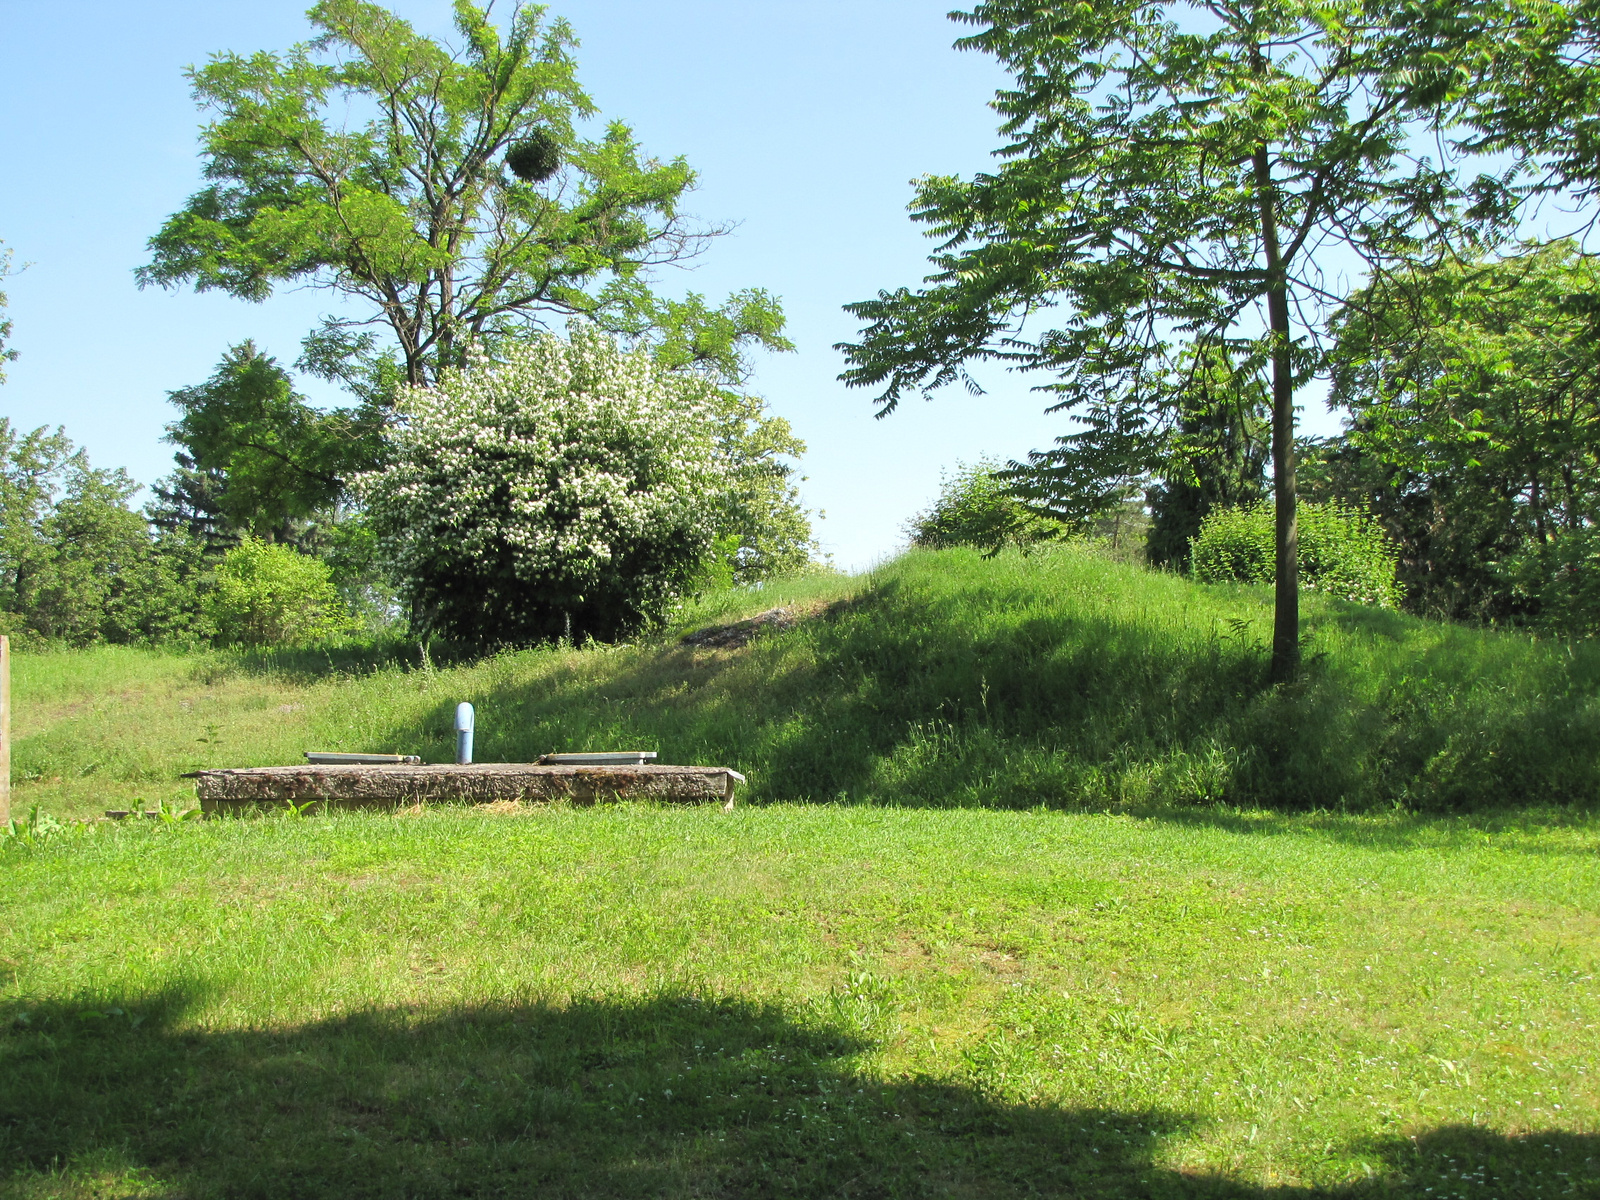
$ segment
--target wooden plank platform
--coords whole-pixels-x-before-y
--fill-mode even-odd
[[[203,770],[194,774],[200,806],[206,814],[244,811],[254,807],[281,807],[285,802],[343,809],[396,807],[428,802],[487,803],[499,801],[545,802],[562,801],[585,805],[602,801],[642,799],[681,803],[722,802],[724,810],[732,810],[735,786],[745,778],[729,768],[661,765],[593,766],[485,763],[465,765],[307,765]]]

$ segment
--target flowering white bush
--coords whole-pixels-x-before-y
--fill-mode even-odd
[[[612,638],[659,616],[700,569],[727,510],[729,470],[715,440],[713,388],[697,377],[661,371],[645,352],[625,353],[603,332],[575,323],[567,340],[545,333],[516,348],[505,363],[479,362],[405,396],[390,441],[390,463],[357,481],[382,549],[420,625],[474,643],[516,643],[564,635]]]

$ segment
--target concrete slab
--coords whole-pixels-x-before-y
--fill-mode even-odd
[[[721,802],[725,810],[733,809],[735,784],[745,781],[740,773],[724,767],[650,765],[604,766],[481,763],[465,765],[308,765],[204,770],[193,774],[202,810],[208,814],[241,811],[260,806],[279,807],[288,802],[336,808],[384,808],[431,802],[486,803],[501,801],[543,802],[564,801],[582,805],[611,800],[642,799],[679,803]]]

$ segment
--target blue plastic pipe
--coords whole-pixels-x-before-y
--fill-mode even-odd
[[[460,765],[470,764],[473,760],[473,746],[475,722],[474,708],[471,703],[462,702],[457,705],[455,720],[456,742],[456,762]]]

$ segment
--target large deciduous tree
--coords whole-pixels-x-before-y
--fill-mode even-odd
[[[848,384],[880,388],[881,412],[891,411],[903,396],[969,378],[967,364],[984,360],[1055,373],[1056,407],[1085,415],[1106,437],[1087,445],[1071,436],[1031,462],[1040,487],[1080,475],[1085,455],[1123,461],[1151,452],[1211,355],[1225,351],[1241,371],[1259,371],[1270,383],[1276,531],[1276,596],[1271,675],[1278,681],[1294,675],[1299,651],[1294,436],[1296,390],[1324,365],[1318,333],[1343,293],[1324,275],[1330,243],[1348,247],[1376,277],[1437,252],[1445,233],[1505,218],[1507,194],[1491,181],[1476,181],[1471,206],[1461,208],[1454,169],[1413,151],[1438,115],[1421,111],[1403,45],[1356,0],[1196,0],[1169,4],[1138,0],[1061,4],[1048,0],[992,0],[956,17],[981,29],[957,45],[994,54],[1016,79],[995,101],[1008,138],[999,168],[971,179],[921,179],[911,211],[942,243],[926,286],[847,306],[868,323],[859,343],[845,345]]]
[[[138,272],[141,284],[192,285],[259,301],[285,283],[327,288],[345,300],[350,314],[331,317],[306,342],[302,365],[387,403],[397,382],[426,387],[476,345],[490,349],[555,317],[577,316],[727,380],[743,376],[743,352],[754,343],[787,350],[778,303],[760,290],[742,291],[717,308],[695,295],[678,302],[655,297],[648,285],[651,268],[692,257],[717,230],[690,223],[680,208],[696,177],[684,160],[659,161],[644,155],[627,126],[613,121],[591,140],[580,129],[597,111],[576,81],[571,28],[533,4],[515,4],[501,29],[468,0],[453,3],[459,48],[446,47],[380,6],[358,0],[321,0],[308,14],[318,36],[284,54],[220,54],[190,73],[196,98],[213,116],[202,138],[206,186],[151,239],[152,260]]]

